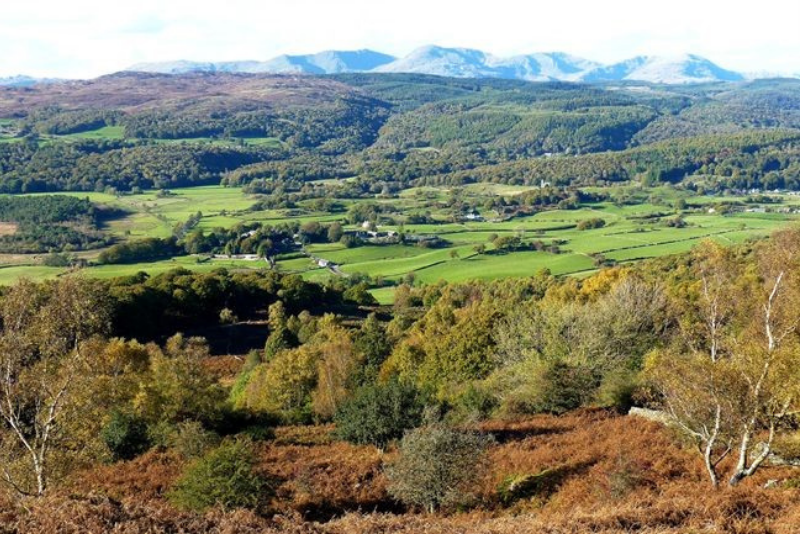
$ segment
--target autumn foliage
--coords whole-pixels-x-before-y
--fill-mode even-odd
[[[181,512],[163,498],[180,475],[185,462],[174,454],[150,453],[132,461],[86,471],[75,477],[72,484],[39,500],[26,502],[30,512],[7,500],[2,507],[0,532],[30,533],[49,532],[95,532],[154,533],[177,532],[331,534],[386,532],[399,533],[585,533],[620,534],[632,532],[663,534],[718,532],[744,534],[793,534],[800,514],[800,490],[782,487],[796,475],[791,468],[769,467],[734,489],[709,492],[702,466],[692,451],[676,446],[673,434],[658,423],[599,410],[575,412],[564,416],[538,416],[513,422],[488,422],[473,429],[495,438],[488,451],[486,474],[474,482],[478,497],[472,509],[461,513],[409,513],[389,496],[383,466],[397,457],[393,450],[383,454],[373,447],[355,446],[330,440],[331,427],[279,428],[274,441],[256,445],[256,471],[277,488],[269,505],[272,513],[263,516],[241,510],[225,512],[215,509],[203,514]],[[522,489],[511,499],[501,499],[500,490],[506,481],[527,475],[538,477],[536,483]],[[761,488],[769,480],[778,480],[775,489]]]

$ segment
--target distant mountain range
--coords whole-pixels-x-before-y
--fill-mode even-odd
[[[6,77],[0,77],[0,87],[4,86],[7,87],[27,87],[42,83],[51,83],[60,81],[56,79],[44,78],[37,78],[21,75]]]
[[[568,81],[593,83],[631,81],[670,84],[686,84],[744,80],[750,78],[744,74],[724,69],[706,58],[690,54],[674,57],[641,56],[610,65],[605,65],[569,54],[557,52],[522,55],[505,58],[496,56],[479,50],[463,48],[448,48],[430,45],[422,47],[401,58],[369,50],[349,51],[328,51],[311,55],[280,56],[266,62],[250,61],[214,63],[201,63],[185,61],[137,64],[125,70],[131,71],[178,74],[192,72],[231,72],[254,73],[331,74],[354,72],[413,73],[468,78],[500,78],[533,81]]]
[[[283,55],[264,62],[254,61],[242,61],[211,63],[184,61],[149,63],[142,63],[129,67],[126,71],[172,74],[182,74],[195,72],[258,73],[300,74],[334,74],[352,72],[367,72],[396,61],[395,57],[369,50],[357,51],[328,51],[310,55]]]
[[[265,61],[246,61],[210,62],[179,61],[135,64],[124,71],[167,74],[183,74],[196,72],[303,74],[315,75],[349,73],[413,73],[465,78],[497,78],[533,81],[563,81],[597,83],[629,81],[662,84],[687,84],[740,81],[748,79],[780,77],[777,73],[742,73],[725,69],[705,58],[691,54],[673,57],[639,56],[617,63],[606,65],[561,52],[539,53],[509,57],[499,57],[479,50],[464,48],[448,48],[430,45],[420,48],[401,58],[370,50],[344,51],[328,51],[306,55],[284,55]],[[0,78],[0,86],[25,86],[46,81],[23,76]],[[800,78],[799,75],[782,77]]]

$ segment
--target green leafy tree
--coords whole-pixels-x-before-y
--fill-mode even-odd
[[[380,368],[391,352],[392,348],[392,343],[388,336],[386,329],[374,313],[367,317],[355,337],[354,344],[356,351],[362,355],[363,360],[361,378],[362,383],[372,380],[377,377]]]
[[[225,442],[201,458],[190,464],[168,495],[169,500],[181,508],[196,511],[203,511],[213,507],[219,507],[225,510],[240,508],[256,509],[266,499],[268,487],[266,481],[254,472],[255,458],[252,441],[243,439],[238,439]]]
[[[331,243],[335,243],[339,242],[344,234],[342,224],[337,222],[334,222],[328,227],[327,234],[328,241]]]
[[[129,460],[146,451],[150,445],[146,422],[138,417],[115,410],[109,421],[103,428],[101,432],[101,437],[108,448],[114,460]]]
[[[388,383],[366,386],[356,391],[353,397],[340,406],[334,418],[336,425],[336,433],[339,438],[356,444],[371,444],[383,450],[390,442],[401,438],[404,432],[420,425],[422,421],[423,404],[421,395],[413,386],[402,384],[395,380]]]

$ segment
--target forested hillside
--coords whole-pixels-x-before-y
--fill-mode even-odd
[[[214,74],[163,75],[126,73],[87,81],[0,90],[0,117],[6,125],[0,144],[0,190],[10,192],[155,188],[217,183],[242,167],[255,163],[277,165],[304,181],[356,175],[404,184],[457,182],[464,179],[508,183],[612,181],[681,181],[686,177],[719,174],[707,164],[758,150],[756,158],[732,163],[741,169],[735,181],[721,180],[728,187],[795,188],[796,154],[791,141],[799,125],[800,81],[774,80],[686,87],[623,84],[605,87],[563,83],[531,83],[507,80],[463,80],[420,75],[352,74],[321,77]]]

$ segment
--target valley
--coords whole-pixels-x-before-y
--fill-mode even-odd
[[[392,206],[391,220],[376,223],[376,231],[383,234],[403,232],[408,236],[435,236],[447,242],[439,248],[424,248],[413,242],[372,244],[367,241],[350,248],[340,243],[310,243],[303,247],[309,255],[335,263],[346,276],[369,277],[379,303],[392,303],[394,286],[411,277],[420,283],[429,283],[530,276],[545,268],[555,275],[587,275],[606,265],[621,264],[686,251],[708,237],[724,245],[762,237],[799,219],[800,195],[770,194],[770,204],[760,204],[745,197],[690,196],[670,188],[632,191],[623,188],[610,191],[641,199],[622,206],[609,201],[587,203],[570,210],[553,209],[500,222],[496,212],[481,208],[469,212],[469,218],[453,216],[452,189],[429,187],[405,190],[395,198],[368,200],[331,199],[342,203],[336,212],[316,211],[311,202],[294,208],[253,211],[259,195],[247,195],[238,188],[206,186],[179,189],[160,199],[157,192],[118,196],[101,193],[59,193],[78,198],[87,198],[95,204],[117,210],[124,214],[104,224],[106,231],[118,241],[170,237],[176,227],[198,212],[202,214],[194,228],[206,232],[253,223],[302,226],[309,223],[343,222],[344,234],[363,234],[362,224],[346,224],[346,211],[359,204]],[[77,254],[90,263],[81,269],[88,276],[103,278],[132,275],[140,271],[155,274],[179,267],[205,273],[218,268],[241,270],[270,268],[263,258],[255,261],[214,258],[212,254],[181,255],[153,262],[146,261],[127,265],[92,265],[100,251]],[[0,282],[11,283],[21,275],[33,278],[51,278],[69,271],[69,267],[41,266],[42,254],[7,257],[0,271]],[[274,268],[283,273],[300,274],[309,280],[322,281],[336,274],[299,254],[299,250],[278,257]],[[497,199],[539,190],[521,187],[468,186],[459,190],[460,201],[480,206]],[[499,250],[494,241],[501,237],[519,237],[519,250]],[[606,221],[602,228],[577,230],[578,222],[597,218]],[[528,249],[533,242],[560,244],[558,253]],[[427,212],[431,219],[423,223],[408,222],[408,217]],[[679,215],[683,227],[671,227],[666,224]],[[683,209],[675,210],[677,199],[682,199]]]
[[[86,82],[0,89],[0,192],[16,195],[61,196],[88,200],[101,215],[98,226],[107,241],[68,245],[42,244],[35,252],[11,248],[1,257],[0,282],[11,283],[19,277],[52,278],[77,268],[91,277],[127,276],[143,271],[153,274],[179,267],[206,272],[222,267],[236,270],[273,269],[321,282],[336,276],[367,287],[380,303],[392,303],[395,286],[404,282],[424,284],[530,276],[544,269],[555,275],[587,276],[599,269],[687,251],[705,238],[729,245],[765,236],[797,220],[800,177],[800,82],[781,80],[684,86],[633,85],[612,87],[502,80],[469,80],[412,74],[341,74],[319,78],[222,73],[176,75],[123,73]],[[139,261],[110,260],[109,245],[145,247]],[[323,234],[335,225],[335,240]]]
[[[800,449],[797,415],[800,389],[800,79],[741,80],[689,58],[703,83],[650,83],[623,78],[589,83],[435,76],[426,72],[348,72],[348,65],[394,62],[365,54],[339,64],[336,57],[282,58],[280,65],[304,64],[333,74],[240,73],[241,64],[210,65],[182,74],[127,72],[86,80],[0,88],[0,531],[17,534],[49,532],[456,533],[480,532],[793,534],[797,526]],[[449,73],[472,73],[460,59],[478,59],[498,69],[536,68],[532,62],[429,49],[420,57]],[[683,76],[682,67],[642,58],[625,65],[632,71]]]

